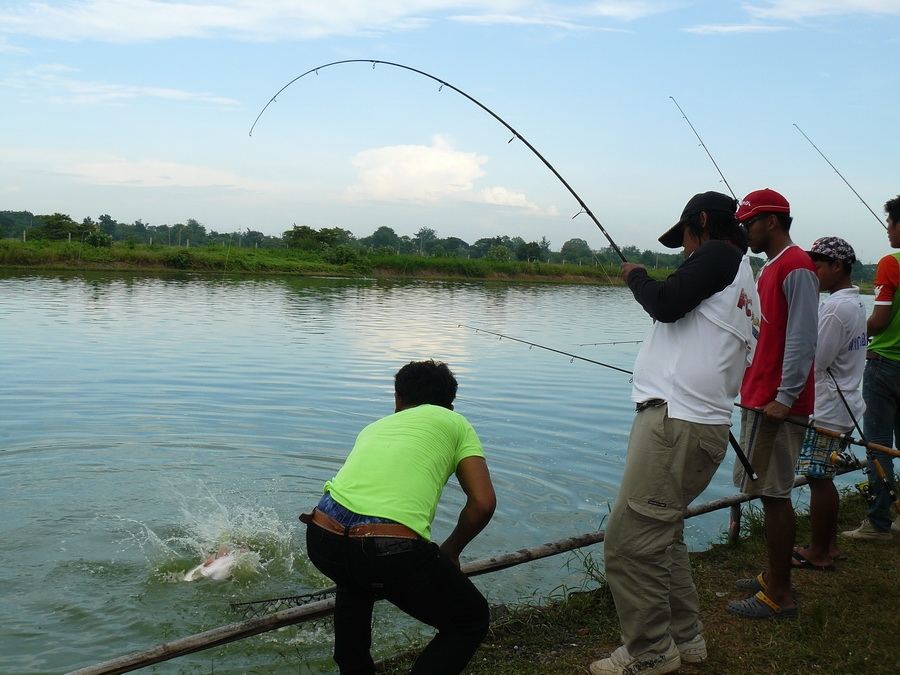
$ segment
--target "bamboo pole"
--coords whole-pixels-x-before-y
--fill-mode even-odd
[[[177,657],[218,646],[265,632],[321,618],[334,612],[334,601],[333,597],[259,617],[223,626],[183,638],[160,644],[151,648],[73,671],[68,675],[109,675],[128,672]],[[477,576],[509,568],[514,566],[592,545],[604,541],[605,530],[598,531],[567,538],[558,541],[478,560],[463,566],[461,571],[468,576]],[[736,507],[757,497],[743,494],[738,494],[704,503],[688,509],[685,514],[686,519],[725,508]],[[795,480],[794,487],[805,485],[809,482],[804,476]],[[856,466],[838,469],[838,475],[857,470]],[[322,589],[326,592],[332,589]]]

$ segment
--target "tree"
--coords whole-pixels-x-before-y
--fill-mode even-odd
[[[511,257],[510,250],[505,245],[499,244],[490,247],[485,256],[487,260],[496,261],[509,261]]]
[[[590,260],[593,256],[593,252],[585,240],[578,238],[567,240],[562,246],[560,252],[565,261],[574,262],[578,262],[586,260]]]
[[[284,232],[282,237],[286,245],[291,248],[296,248],[304,250],[314,250],[320,248],[321,244],[316,239],[316,231],[312,228],[305,225],[298,226],[294,224],[292,229]]]
[[[541,259],[549,261],[551,254],[551,244],[546,236],[542,236],[540,243],[539,241],[540,255]]]
[[[71,235],[78,236],[78,224],[73,221],[68,214],[55,213],[51,215],[39,215],[35,217],[43,223],[42,233],[47,239],[58,240],[69,239]]]
[[[315,240],[329,247],[335,247],[344,244],[349,244],[355,239],[354,235],[348,230],[337,227],[331,228],[321,228],[315,235]]]
[[[400,239],[392,228],[385,226],[381,226],[376,229],[374,233],[368,237],[361,240],[364,244],[373,248],[390,248],[396,251],[399,249]]]
[[[482,238],[475,241],[470,248],[470,253],[473,258],[487,257],[486,256],[491,247],[503,245],[503,237],[499,237]]]
[[[111,236],[115,236],[117,223],[112,217],[107,214],[104,214],[99,216],[98,220],[100,228],[103,232]]]
[[[523,261],[538,260],[541,258],[541,246],[536,242],[523,242],[516,247],[516,258]]]
[[[442,246],[448,256],[467,256],[469,249],[469,245],[463,240],[456,237],[449,237],[445,239],[439,239],[436,244]],[[435,254],[433,250],[431,254]]]
[[[427,252],[430,248],[429,244],[437,239],[437,234],[435,230],[431,228],[422,226],[415,234],[414,239],[416,240],[420,254]]]

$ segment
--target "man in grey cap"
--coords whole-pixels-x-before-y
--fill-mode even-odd
[[[715,191],[695,195],[687,204],[678,222],[659,238],[664,246],[684,249],[685,262],[664,281],[651,280],[643,266],[623,263],[622,275],[640,305],[654,321],[634,366],[632,399],[636,405],[636,415],[631,432],[624,475],[608,523],[605,541],[605,573],[616,604],[624,644],[607,657],[589,665],[593,675],[620,673],[651,675],[676,671],[682,664],[705,661],[707,652],[698,610],[698,599],[683,538],[684,514],[690,502],[705,489],[725,455],[734,400],[755,348],[755,327],[759,321],[759,304],[744,235],[735,218],[736,200]]]

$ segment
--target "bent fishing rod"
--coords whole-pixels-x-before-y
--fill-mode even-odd
[[[887,230],[887,225],[875,212],[843,175],[828,158],[810,138],[795,122],[793,125],[828,164],[860,201],[883,227]]]
[[[677,101],[673,96],[669,96],[696,137],[720,176],[722,181],[726,186],[734,199],[737,200],[737,197],[731,187],[705,143],[688,117]]]
[[[571,360],[579,360],[615,370],[626,374],[633,375],[633,372],[614,365],[608,364],[560,350],[492,331],[464,324],[458,324],[458,327],[463,327],[477,332],[481,332],[497,336],[501,339],[506,339],[517,342],[548,351],[570,357]],[[729,429],[729,442],[734,450],[737,457],[743,467],[752,480],[757,480],[758,476],[741,448],[739,443]]]
[[[263,107],[252,124],[249,133],[251,137],[255,127],[264,113],[272,103],[276,102],[278,96],[294,83],[311,74],[318,74],[320,70],[343,64],[356,63],[371,63],[373,69],[379,64],[409,71],[423,76],[441,84],[439,91],[445,87],[451,89],[470,101],[489,114],[514,135],[508,142],[517,137],[557,178],[580,205],[581,211],[575,214],[574,218],[582,212],[588,215],[605,237],[614,251],[621,259],[623,263],[628,262],[625,256],[606,230],[583,200],[555,168],[523,135],[496,113],[478,100],[457,87],[444,80],[417,68],[398,63],[372,59],[345,59],[324,64],[311,69],[294,78],[278,90]]]

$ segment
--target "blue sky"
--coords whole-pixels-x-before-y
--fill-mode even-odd
[[[248,227],[274,235],[296,224],[344,227],[363,237],[382,224],[409,235],[423,225],[470,241],[495,234],[550,239],[554,249],[571,237],[582,237],[597,249],[607,242],[586,216],[570,219],[579,206],[545,167],[492,118],[455,93],[410,72],[361,64],[340,65],[294,84],[264,115],[251,138],[247,130],[264,104],[282,85],[305,70],[337,59],[368,58],[404,63],[443,78],[488,105],[517,129],[558,168],[619,244],[661,249],[655,238],[673,222],[692,193],[725,187],[670,99],[675,96],[700,132],[738,196],[763,186],[778,189],[793,203],[795,242],[805,245],[825,234],[848,238],[864,261],[874,261],[888,249],[884,230],[792,126],[795,121],[808,133],[880,216],[883,202],[899,193],[900,0],[655,0],[574,2],[411,0],[333,0],[322,2],[227,0],[74,0],[55,2],[0,1],[0,96],[4,116],[0,142],[0,209],[68,213],[77,219],[108,213],[118,220],[173,224],[191,217],[220,232]]]

